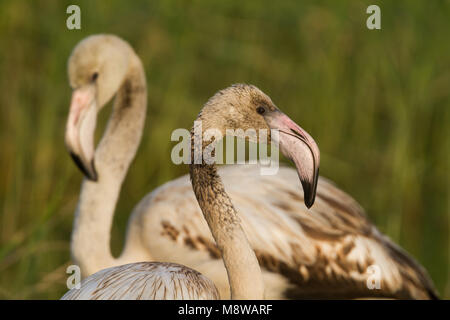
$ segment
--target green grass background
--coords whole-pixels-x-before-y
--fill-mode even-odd
[[[176,128],[189,128],[202,105],[215,91],[237,82],[253,83],[270,95],[276,104],[315,138],[321,149],[321,174],[333,180],[361,203],[374,223],[415,257],[426,267],[443,297],[450,298],[449,173],[450,6],[449,1],[212,1],[206,0],[174,1],[17,1],[1,0],[0,8],[0,299],[58,298],[65,292],[66,268],[70,263],[69,243],[73,216],[82,176],[65,151],[63,139],[71,92],[67,82],[66,67],[67,59],[74,45],[85,36],[96,33],[114,33],[129,41],[143,60],[147,72],[149,105],[147,123],[142,144],[124,185],[114,221],[112,244],[114,255],[121,251],[128,213],[143,196],[157,186],[188,171],[186,166],[176,166],[170,162],[170,133]],[[82,12],[82,30],[69,31],[66,27],[66,6],[78,2]],[[381,8],[382,30],[371,31],[366,28],[366,7],[377,3]],[[109,109],[100,114],[100,122],[104,127]]]

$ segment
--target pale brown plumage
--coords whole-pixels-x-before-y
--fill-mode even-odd
[[[80,289],[74,288],[66,293],[61,299],[64,300],[215,300],[219,299],[219,295],[212,281],[208,279],[196,271],[181,265],[172,263],[146,262],[139,262],[113,267],[102,270],[90,276],[82,281]]]
[[[219,173],[222,178],[227,192],[238,210],[243,227],[260,263],[265,278],[266,298],[319,298],[324,299],[378,297],[406,299],[426,299],[438,297],[433,284],[423,267],[380,232],[368,220],[364,211],[355,200],[324,178],[319,179],[316,201],[312,209],[306,210],[301,193],[301,187],[294,169],[282,166],[276,176],[260,176],[258,166],[248,165],[234,165],[219,167]],[[221,284],[208,273],[208,268],[221,269],[220,253],[210,234],[199,207],[195,203],[188,176],[183,176],[160,187],[142,201],[146,213],[137,211],[134,217],[144,224],[143,228],[152,231],[142,241],[163,247],[174,246],[172,257],[173,261],[182,261],[184,255],[197,251],[205,252],[201,259],[214,259],[218,264],[191,263],[187,264]],[[381,267],[381,288],[369,290],[367,286],[368,267],[375,264]],[[150,228],[146,223],[157,219],[161,222]],[[152,234],[160,236],[157,241]],[[274,280],[273,275],[281,276]],[[165,214],[159,216],[162,210]]]

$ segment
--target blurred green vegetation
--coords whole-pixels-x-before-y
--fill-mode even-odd
[[[216,91],[236,82],[253,83],[270,95],[275,103],[314,136],[321,149],[321,174],[333,180],[361,203],[379,229],[401,245],[426,267],[442,295],[450,298],[449,171],[450,6],[448,1],[199,1],[80,1],[82,30],[66,30],[66,7],[75,1],[2,1],[0,8],[0,298],[59,298],[65,290],[65,269],[70,260],[69,244],[73,216],[82,177],[65,150],[63,138],[71,91],[67,82],[66,63],[71,50],[79,40],[93,33],[114,33],[129,41],[143,60],[147,72],[149,103],[148,119],[142,144],[124,185],[114,222],[112,244],[114,254],[120,253],[129,212],[143,196],[157,186],[187,172],[186,166],[174,166],[170,160],[170,134],[174,128],[189,128],[204,102]],[[381,6],[382,30],[371,31],[366,28],[366,6],[376,3]],[[109,114],[104,110],[99,120],[104,126]]]

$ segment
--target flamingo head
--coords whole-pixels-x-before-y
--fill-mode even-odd
[[[200,114],[198,119],[206,122],[205,127],[212,128],[217,128],[223,132],[225,127],[233,132],[244,131],[250,128],[257,131],[256,140],[261,129],[266,129],[268,141],[273,141],[278,144],[281,151],[285,156],[294,162],[303,188],[305,205],[309,208],[313,205],[315,198],[319,174],[320,153],[317,145],[313,138],[304,130],[279,109],[275,105],[270,98],[254,85],[236,84],[215,94],[205,105]]]
[[[94,136],[98,112],[116,93],[125,79],[128,68],[130,47],[126,42],[115,36],[109,35],[93,35],[81,41],[74,49],[68,61],[68,69],[69,81],[73,91],[68,118],[66,123],[65,144],[75,163],[89,180],[96,181],[98,178],[94,162],[95,147],[94,142]]]

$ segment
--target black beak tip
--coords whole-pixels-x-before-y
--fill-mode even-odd
[[[305,204],[308,209],[310,209],[314,203],[314,198],[312,199],[305,199]]]
[[[319,174],[319,170],[317,169],[316,171],[312,182],[308,181],[302,182],[302,184],[304,192],[304,202],[307,208],[310,209],[313,205],[315,201],[317,187]]]
[[[98,177],[94,176],[90,177],[86,177],[87,179],[93,182],[97,182],[98,181]]]
[[[304,192],[304,202],[307,208],[310,209],[313,205],[315,201],[315,194],[311,193],[311,189],[309,190]]]
[[[303,190],[304,194],[304,202],[306,206],[308,209],[311,208],[314,203],[315,198],[315,194],[313,194],[313,190],[312,185],[311,183],[306,181],[304,182],[302,181]]]
[[[85,175],[87,179],[91,181],[96,182],[98,181],[98,176],[95,170],[95,169],[94,167],[94,171],[88,175]]]
[[[88,179],[94,182],[97,182],[98,180],[98,176],[94,162],[94,160],[92,160],[90,166],[91,170],[89,170],[89,176],[87,176]]]
[[[98,175],[95,168],[94,160],[92,160],[90,164],[90,168],[87,168],[84,163],[78,155],[72,152],[70,152],[70,154],[73,160],[77,166],[82,172],[88,180],[95,182],[99,181],[98,180]]]

